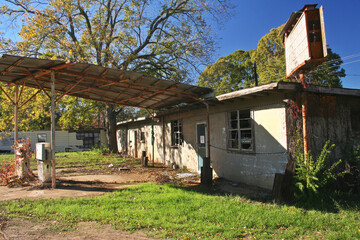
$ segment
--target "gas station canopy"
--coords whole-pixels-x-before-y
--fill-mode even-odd
[[[0,59],[0,82],[4,82],[7,86],[18,85],[50,91],[51,87],[51,73],[55,72],[55,91],[63,95],[67,95],[109,103],[151,109],[165,109],[183,103],[192,102],[207,94],[212,93],[211,89],[145,76],[139,73],[108,68],[86,63],[75,63],[58,60],[51,60],[8,55],[3,55]]]

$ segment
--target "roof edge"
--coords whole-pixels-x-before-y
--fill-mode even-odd
[[[243,96],[255,93],[260,92],[267,90],[272,90],[278,88],[278,84],[279,86],[280,82],[273,82],[275,83],[271,83],[264,85],[258,86],[256,87],[243,89],[228,93],[216,96],[215,98],[220,101],[224,101],[225,100]]]

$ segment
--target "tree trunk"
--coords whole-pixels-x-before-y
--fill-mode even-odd
[[[115,109],[115,105],[113,104],[106,104],[106,111],[105,122],[106,134],[108,143],[109,151],[116,154],[117,150],[116,129],[116,119],[117,113]]]

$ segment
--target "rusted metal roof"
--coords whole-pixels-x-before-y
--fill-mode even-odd
[[[0,59],[0,81],[10,85],[16,84],[44,90],[51,90],[51,72],[54,71],[56,82],[55,90],[63,95],[67,95],[109,103],[135,107],[154,109],[165,109],[183,103],[192,102],[201,97],[212,92],[212,89],[195,86],[146,76],[139,73],[118,70],[85,63],[75,63],[58,60],[51,60],[8,55],[3,55]]]

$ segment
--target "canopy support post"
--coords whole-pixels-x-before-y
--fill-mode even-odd
[[[51,176],[52,188],[56,188],[56,170],[55,151],[56,146],[55,143],[55,71],[51,71],[51,158],[52,172]]]
[[[18,119],[19,101],[19,85],[16,84],[15,86],[14,101],[14,146],[17,146],[18,136]],[[15,157],[16,160],[16,149],[14,149]]]
[[[206,156],[203,160],[203,167],[201,167],[201,185],[206,186],[211,186],[212,184],[212,179],[213,175],[211,165],[210,155],[211,156],[210,151],[211,153],[210,146],[211,148],[210,139],[210,114],[209,105],[208,103],[204,101],[199,101],[202,102],[206,107],[206,124],[207,136],[206,140],[207,152]]]

